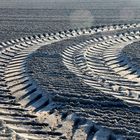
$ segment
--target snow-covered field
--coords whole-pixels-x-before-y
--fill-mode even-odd
[[[6,1],[0,0],[0,42],[0,94],[0,126],[1,130],[0,137],[1,140],[27,139],[36,140],[124,140],[134,140],[140,139],[140,84],[139,59],[140,23],[139,14],[140,16],[140,2],[136,0],[132,1],[124,0],[120,1],[110,0],[91,0],[85,1],[79,0],[71,1],[67,0],[51,1],[43,0],[37,1],[33,0],[17,1],[16,0]]]

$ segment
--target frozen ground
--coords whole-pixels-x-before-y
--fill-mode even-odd
[[[0,19],[0,38],[1,42],[0,69],[1,80],[0,87],[0,105],[1,111],[0,115],[1,125],[1,131],[0,136],[2,140],[16,139],[47,140],[59,140],[63,139],[72,140],[112,140],[129,139],[136,140],[140,138],[140,107],[139,92],[140,88],[139,69],[133,63],[135,59],[135,51],[139,50],[137,43],[132,42],[139,42],[140,36],[139,29],[140,25],[136,23],[139,23],[140,6],[138,1],[124,1],[118,2],[109,0],[105,2],[101,0],[99,1],[71,1],[73,2],[66,1],[56,2],[58,1],[46,2],[42,0],[40,2],[34,1],[14,1],[5,2],[1,0]],[[81,30],[77,28],[82,28],[89,27],[92,26],[96,27],[88,28]],[[66,31],[55,34],[51,33],[59,31]],[[115,26],[99,26],[104,25],[117,25]],[[136,24],[127,24],[123,25],[123,23],[134,23]],[[136,58],[140,58],[137,53]],[[77,29],[76,31],[68,29]],[[39,34],[39,36],[33,36]],[[24,38],[26,36],[32,36]]]

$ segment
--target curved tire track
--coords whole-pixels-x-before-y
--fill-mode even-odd
[[[17,136],[22,137],[26,139],[46,139],[46,135],[48,139],[75,139],[79,138],[88,139],[99,139],[105,130],[106,132],[104,136],[107,139],[113,138],[116,139],[118,138],[110,131],[104,128],[97,126],[93,123],[90,125],[84,126],[92,122],[88,121],[84,122],[78,117],[75,117],[65,116],[65,121],[62,120],[62,116],[56,117],[58,115],[55,110],[55,112],[51,114],[52,110],[56,108],[58,104],[56,104],[51,101],[51,97],[46,96],[41,89],[39,89],[29,76],[26,67],[26,61],[30,55],[36,50],[42,46],[48,44],[56,42],[73,37],[77,37],[83,35],[89,35],[108,31],[109,32],[126,29],[134,29],[139,27],[139,24],[131,24],[133,25],[111,26],[98,28],[78,30],[67,31],[59,33],[53,34],[48,35],[48,34],[31,37],[27,37],[15,40],[11,40],[10,42],[5,42],[1,43],[1,54],[0,58],[1,74],[1,81],[3,85],[0,88],[0,90],[4,93],[2,97],[0,107],[4,111],[3,115],[7,114],[7,118],[1,116],[0,114],[0,119],[5,122],[7,127],[11,130],[14,131]],[[115,44],[117,41],[112,42],[112,36],[107,36],[109,37],[98,38],[73,47],[70,47],[63,53],[64,61],[68,68],[80,76],[86,75],[88,79],[84,78],[84,81],[92,86],[102,88],[99,82],[91,80],[88,75],[94,70],[96,74],[106,71],[102,65],[100,71],[99,68],[101,66],[97,66],[96,71],[95,70],[93,64],[98,65],[95,61],[94,64],[90,58],[96,50],[95,58],[98,55],[101,64],[103,63],[100,57],[100,55],[108,45]],[[112,66],[112,61],[108,61],[106,57],[110,57],[109,51],[104,54],[105,59],[105,63]],[[48,123],[34,122],[37,114],[37,119],[41,118],[48,121]],[[97,43],[97,47],[85,47],[88,45],[95,42]],[[100,90],[106,91],[111,93],[111,90],[105,86]],[[57,124],[53,124],[50,119],[53,115]],[[37,113],[30,115],[28,112],[29,110]],[[46,112],[41,113],[42,109],[49,110]],[[15,99],[10,100],[5,98],[7,95],[9,99],[15,97]],[[44,115],[49,114],[49,115],[45,119]],[[74,56],[75,65],[72,61]],[[58,125],[58,121],[61,126],[59,129]],[[124,76],[122,77],[126,80],[123,80],[128,82]],[[70,136],[65,136],[68,132]],[[23,109],[21,106],[25,107],[27,109]],[[107,38],[111,38],[110,42]],[[56,132],[53,128],[57,128]],[[133,90],[136,87],[132,87]],[[116,91],[115,94],[119,94]],[[27,117],[23,114],[25,113]],[[116,72],[115,68],[114,73]],[[91,49],[90,51],[87,49]],[[11,110],[13,111],[11,114]]]
[[[72,46],[66,49],[63,53],[63,61],[66,66],[73,72],[80,76],[84,76],[82,78],[85,83],[106,93],[108,93],[115,96],[128,102],[131,102],[139,105],[140,104],[139,97],[139,89],[140,85],[139,83],[140,79],[138,78],[139,74],[137,73],[138,69],[135,69],[121,54],[121,50],[127,45],[135,41],[139,40],[139,34],[136,34],[137,38],[135,37],[135,33],[132,35],[128,34],[127,36],[117,37],[116,36],[111,38],[111,39],[107,37],[108,39],[102,41],[98,41],[99,40],[97,37],[97,41],[92,40],[89,41],[78,45],[76,46]]]

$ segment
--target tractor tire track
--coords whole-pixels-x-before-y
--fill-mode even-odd
[[[105,131],[105,133],[103,137],[107,139],[113,139],[117,140],[120,136],[116,136],[111,130],[95,124],[93,121],[85,120],[74,114],[70,114],[62,115],[57,110],[59,104],[51,99],[54,98],[45,94],[43,90],[41,90],[29,75],[27,68],[27,64],[28,59],[32,54],[34,52],[42,46],[50,44],[71,38],[78,37],[84,35],[90,35],[105,32],[120,31],[124,29],[132,29],[139,28],[140,24],[131,24],[129,25],[116,26],[118,25],[89,29],[75,30],[67,31],[48,35],[48,34],[22,38],[21,39],[13,40],[6,42],[2,42],[0,47],[1,49],[0,54],[1,82],[2,86],[0,86],[1,95],[0,106],[1,110],[0,117],[2,130],[1,139],[10,139],[12,134],[12,137],[16,137],[18,139],[41,139],[39,140],[50,139],[84,139],[99,139]],[[111,70],[114,63],[115,62],[107,59],[110,55],[114,55],[109,53],[112,49],[105,51],[107,46],[111,45],[115,45],[116,41],[110,36],[107,37],[99,38],[85,42],[85,43],[78,45],[74,47],[70,47],[63,52],[63,61],[68,68],[77,75],[85,77],[84,82],[99,89],[104,92],[109,92],[114,95],[118,98],[124,99],[126,101],[133,100],[130,96],[126,99],[122,98],[122,95],[118,97],[118,92],[112,93],[110,89],[105,86],[101,90],[102,87],[100,83],[95,80],[91,80],[89,76],[84,74],[94,70],[97,75],[102,72],[109,72],[102,65],[104,62]],[[136,78],[130,79],[127,81],[125,75],[121,72],[114,68],[113,71],[117,76],[123,77],[124,82],[138,82]],[[89,59],[93,55],[96,50],[95,58],[98,53],[98,57],[95,59],[99,59],[102,67],[103,68],[99,69],[100,66],[96,66],[96,71],[94,66],[92,65],[97,63]],[[128,35],[129,38],[118,39],[117,41],[122,41],[121,39],[125,42],[131,41],[135,38],[139,38],[139,33],[135,37],[136,32],[133,36]],[[81,98],[81,102],[84,106],[89,100],[92,104],[93,101],[88,99],[83,101]],[[65,95],[64,100],[68,100],[75,101],[75,97],[68,98]],[[134,88],[140,85],[136,83],[130,89],[135,91]],[[104,50],[104,55],[104,61],[100,56]],[[95,41],[97,43],[97,47],[92,47],[92,43],[94,44]],[[137,97],[134,103],[138,104],[138,99]],[[59,96],[58,99],[60,98],[59,102],[61,101],[62,97]],[[73,64],[73,55],[74,57],[75,64]],[[88,64],[82,61],[88,61]],[[122,85],[128,88],[128,85]],[[106,74],[102,74],[103,78],[105,78],[104,75]],[[115,63],[119,63],[117,60]],[[127,74],[131,73],[129,71]],[[88,46],[91,44],[91,47]],[[118,36],[115,38],[119,38]],[[115,78],[115,74],[113,75]]]

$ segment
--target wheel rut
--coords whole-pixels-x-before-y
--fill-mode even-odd
[[[92,98],[92,95],[80,95],[77,90],[77,95],[72,93],[55,96],[54,100],[53,95],[47,94],[30,76],[30,71],[28,71],[27,63],[29,58],[41,47],[47,45],[52,44],[73,38],[77,38],[81,36],[90,36],[98,33],[111,32],[136,29],[140,27],[140,24],[128,24],[119,26],[117,25],[77,30],[73,30],[47,35],[49,34],[40,35],[31,37],[27,37],[19,39],[1,43],[0,62],[1,80],[2,84],[0,87],[0,110],[1,108],[0,117],[0,127],[1,131],[0,136],[1,139],[13,139],[46,140],[59,140],[63,139],[74,140],[89,140],[100,139],[103,137],[108,140],[128,139],[127,138],[133,139],[135,133],[139,138],[139,129],[133,126],[134,130],[131,136],[130,126],[123,126],[122,128],[124,131],[128,129],[129,134],[120,133],[120,130],[116,131],[111,124],[105,126],[97,123],[100,116],[99,111],[103,116],[103,110],[97,111],[98,110],[93,111],[93,107],[90,106],[96,104],[100,105],[100,96],[96,95],[96,100]],[[140,102],[139,97],[139,84],[140,80],[137,71],[121,54],[121,50],[127,45],[135,41],[139,41],[140,35],[138,31],[129,32],[128,30],[127,34],[121,34],[97,37],[73,46],[66,47],[61,55],[63,59],[62,62],[68,69],[70,71],[80,78],[85,84],[106,94],[113,95],[117,100],[118,98],[126,102],[139,106]],[[59,108],[63,107],[62,103],[65,101],[71,103],[62,111],[59,112]],[[71,112],[75,112],[75,109],[70,106],[76,106],[76,101],[82,109],[79,108],[79,113],[68,113]],[[99,117],[93,119],[88,119],[94,114]],[[107,121],[109,118],[105,116],[103,121]],[[137,113],[136,120],[140,117]],[[105,106],[107,102],[103,101]],[[119,103],[115,105],[119,107]],[[67,112],[67,107],[70,108]],[[79,100],[77,100],[78,96]]]

